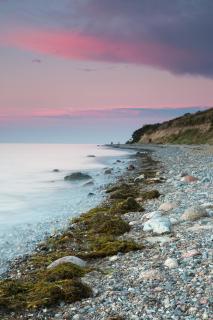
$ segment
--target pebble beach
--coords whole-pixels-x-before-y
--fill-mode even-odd
[[[62,302],[55,308],[42,308],[38,311],[27,311],[17,315],[13,312],[9,314],[2,315],[1,319],[45,319],[88,320],[136,320],[185,319],[189,320],[212,319],[212,262],[213,250],[212,246],[213,186],[213,148],[209,146],[165,146],[139,145],[133,146],[123,145],[119,148],[131,148],[135,151],[137,156],[133,157],[132,164],[122,178],[125,182],[137,185],[137,188],[147,192],[155,190],[159,192],[159,196],[147,199],[140,195],[135,199],[144,209],[122,214],[122,219],[129,224],[130,230],[117,238],[123,240],[133,240],[142,247],[137,251],[122,252],[101,258],[84,261],[91,270],[82,277],[81,281],[92,289],[92,295],[88,298],[69,304]],[[149,178],[143,173],[140,155],[144,151],[150,155],[154,162],[153,168],[154,174]],[[17,278],[18,261],[11,266],[9,274],[12,278]]]

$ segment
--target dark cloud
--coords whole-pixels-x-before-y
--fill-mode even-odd
[[[213,76],[213,0],[146,0],[108,0],[104,1],[96,0],[88,0],[84,6],[80,5],[76,7],[76,11],[82,14],[85,19],[81,26],[81,32],[98,37],[103,37],[112,41],[122,40],[133,46],[135,43],[149,46],[154,44],[156,48],[160,47],[165,54],[166,59],[157,57],[153,59],[153,65],[157,65],[174,72],[181,73],[198,74],[206,76]],[[143,49],[139,54],[143,55]]]
[[[213,77],[213,0],[62,0],[58,1],[54,0],[45,0],[45,6],[43,1],[30,2],[26,0],[21,0],[15,4],[16,18],[14,12],[14,6],[7,10],[7,15],[10,10],[14,21],[18,21],[20,25],[26,23],[41,30],[45,29],[59,32],[76,33],[84,37],[86,36],[94,38],[99,41],[115,45],[109,50],[106,49],[102,52],[90,52],[88,56],[89,60],[100,60],[105,61],[134,63],[150,65],[168,70],[172,72],[184,74],[195,74],[204,76]],[[56,47],[54,53],[60,55],[60,51]],[[129,55],[118,51],[130,51]]]
[[[33,63],[38,63],[39,64],[43,61],[40,59],[36,59],[38,58],[32,60]]]

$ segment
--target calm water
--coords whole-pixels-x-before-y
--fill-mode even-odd
[[[0,272],[4,271],[8,260],[32,250],[38,241],[43,239],[47,235],[53,233],[58,229],[63,228],[70,217],[78,214],[100,202],[104,197],[103,185],[107,184],[120,175],[128,160],[128,153],[123,151],[90,145],[60,145],[0,144],[0,259]],[[87,172],[92,176],[94,182],[94,186],[84,186],[84,182],[77,182],[73,183],[64,181],[64,176],[76,170]],[[113,165],[115,172],[114,176],[109,175],[104,175],[104,168]],[[115,160],[119,158],[124,160],[121,164],[115,164]],[[89,197],[88,192],[94,192],[95,196]],[[96,158],[86,157],[91,154],[95,155]],[[53,172],[53,169],[59,169],[61,172]]]

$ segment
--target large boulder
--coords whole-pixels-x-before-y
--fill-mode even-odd
[[[207,217],[208,215],[208,211],[207,213],[206,209],[199,206],[193,206],[188,208],[187,208],[180,218],[181,220],[186,221],[194,221],[204,217]]]
[[[93,178],[88,174],[80,172],[73,172],[75,173],[71,173],[71,174],[64,177],[64,180],[69,181],[85,180],[88,180]]]
[[[48,269],[52,269],[58,266],[59,265],[66,263],[71,263],[76,265],[80,267],[84,267],[86,266],[86,262],[83,260],[77,257],[73,256],[67,256],[60,258],[51,263],[47,268]]]
[[[151,231],[154,233],[159,234],[170,233],[171,231],[171,227],[172,225],[170,219],[166,217],[158,217],[151,219],[144,223],[143,228],[144,231]]]

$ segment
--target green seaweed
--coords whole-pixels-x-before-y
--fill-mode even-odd
[[[50,306],[55,305],[62,301],[70,303],[89,297],[91,294],[91,289],[87,286],[83,284],[80,280],[72,279],[73,280],[67,279],[53,282],[49,282],[45,281],[37,282],[28,293],[27,298],[27,307],[31,309],[35,309],[46,306]]]
[[[111,207],[110,212],[115,213],[119,213],[124,214],[130,212],[140,211],[144,211],[144,208],[132,197],[127,198],[127,199],[116,203]]]
[[[161,195],[160,194],[158,190],[152,190],[148,191],[142,192],[140,196],[141,196],[142,200],[149,200],[157,198]]]

